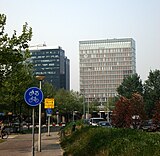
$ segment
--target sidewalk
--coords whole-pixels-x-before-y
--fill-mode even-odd
[[[36,150],[35,155],[38,156],[63,156],[63,151],[60,145],[59,137],[58,132],[52,132],[51,132],[49,137],[48,134],[49,133],[45,133],[42,135],[41,146],[41,152],[39,152],[38,153],[37,148],[36,148],[35,152]],[[35,147],[37,147],[37,144],[36,145]]]
[[[10,135],[9,137],[5,142],[1,143],[0,144],[0,156],[32,156],[32,134],[21,134],[19,135]],[[41,136],[41,152],[38,152],[37,149],[37,139],[38,137],[36,133],[35,137],[35,155],[33,156],[63,156],[63,151],[60,145],[59,137],[58,132],[50,132],[50,136],[48,136],[48,133],[42,133]]]

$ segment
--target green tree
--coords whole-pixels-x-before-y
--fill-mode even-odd
[[[107,101],[107,102],[104,103],[105,109],[105,110],[110,111],[111,111],[115,108],[115,104],[118,100],[120,98],[116,96],[114,97],[109,97]]]
[[[11,73],[9,78],[8,76],[3,83],[2,91],[0,97],[0,104],[1,104],[5,107],[1,107],[1,109],[4,109],[0,111],[10,111],[15,113],[15,114],[19,113],[20,110],[18,109],[21,109],[23,104],[24,104],[24,93],[27,88],[33,83],[33,78],[31,74],[28,70],[30,70],[26,67],[25,69],[24,65],[19,64],[18,66],[17,64],[17,70],[13,70],[15,71]],[[6,108],[7,106],[7,110]]]
[[[15,30],[13,34],[10,38],[6,32],[5,34],[6,17],[4,14],[0,14],[0,87],[2,87],[4,81],[17,67],[17,66],[19,63],[23,63],[29,56],[28,43],[29,40],[30,42],[32,35],[32,30],[29,26],[28,28],[28,24],[26,22],[23,26],[22,34],[19,36],[18,37]]]
[[[71,118],[71,113],[72,115],[74,110],[75,111],[81,112],[83,107],[82,103],[81,102],[81,97],[77,92],[64,90],[65,89],[59,89],[56,94],[55,97],[55,110],[58,110],[60,114],[61,115],[65,116],[67,120],[68,119]]]
[[[145,81],[144,86],[144,97],[146,112],[149,118],[151,118],[153,114],[153,108],[156,106],[154,105],[160,101],[160,70],[156,70],[154,71],[150,71],[149,74],[148,79]]]
[[[10,38],[6,32],[5,34],[6,17],[4,14],[0,14],[0,90],[1,88],[0,101],[1,107],[0,107],[2,111],[13,111],[16,113],[19,108],[21,109],[22,105],[23,103],[24,105],[23,95],[25,90],[32,82],[32,75],[31,71],[32,67],[30,64],[25,63],[25,62],[30,56],[28,48],[28,43],[31,39],[32,35],[32,30],[28,25],[26,22],[23,26],[22,34],[18,36],[17,35],[15,30],[13,34]],[[16,108],[19,107],[18,109]]]
[[[133,75],[126,77],[121,84],[117,89],[118,94],[127,98],[131,98],[133,93],[140,93],[138,94],[143,95],[143,90],[142,79],[141,81],[140,76],[137,75],[139,74],[133,74]]]
[[[48,98],[46,97],[50,98],[54,98],[54,97],[56,94],[56,88],[51,84],[47,82],[45,82],[42,88],[43,94],[44,94],[44,98]]]

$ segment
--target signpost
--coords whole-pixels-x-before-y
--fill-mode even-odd
[[[34,143],[34,126],[35,128],[34,123],[34,106],[36,106],[40,104],[42,102],[43,98],[43,92],[41,91],[42,90],[36,87],[30,87],[32,88],[28,88],[25,93],[24,95],[24,99],[25,101],[28,105],[33,107],[32,116],[32,125],[33,123],[32,132],[32,156],[34,156],[34,150],[35,152]]]
[[[50,108],[54,108],[54,98],[45,98],[45,105],[44,106],[47,110],[46,111],[48,118],[48,134],[50,137],[50,117],[52,113],[52,109]]]
[[[48,136],[50,136],[50,117],[53,112],[52,109],[48,108],[46,111],[48,118]]]

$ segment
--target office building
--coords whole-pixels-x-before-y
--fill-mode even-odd
[[[124,78],[129,75],[136,73],[136,62],[135,45],[135,41],[131,38],[125,38],[123,39],[117,39],[95,40],[81,41],[80,40],[79,45],[80,79],[80,93],[84,93],[86,101],[90,102],[96,99],[100,102],[105,102],[108,98],[109,97],[113,97],[117,95],[117,90],[116,92],[117,87],[121,84]]]
[[[70,61],[65,55],[65,51],[60,47],[55,47],[57,48],[52,47],[40,46],[41,47],[36,46],[30,48],[31,57],[31,61],[33,65],[34,69],[34,71],[33,71],[35,76],[40,75],[45,75],[45,77],[44,81],[46,81],[50,83],[55,87],[58,89],[63,88],[67,90],[70,90]]]

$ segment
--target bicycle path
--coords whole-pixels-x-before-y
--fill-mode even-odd
[[[32,134],[21,134],[19,135],[10,135],[8,139],[5,142],[1,143],[0,144],[0,156],[32,156]],[[38,137],[36,133],[35,135],[35,156],[43,156],[41,155],[50,156],[63,156],[63,151],[60,145],[58,132],[51,132],[49,137],[47,134],[48,133],[43,133],[41,137],[41,152],[38,152],[37,149],[37,139]]]

